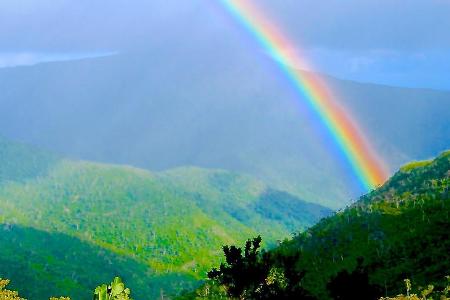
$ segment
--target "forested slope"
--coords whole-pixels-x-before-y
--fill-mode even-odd
[[[322,220],[316,225],[298,234],[292,239],[284,241],[279,247],[271,251],[259,253],[259,238],[249,241],[244,248],[224,247],[227,263],[209,273],[210,277],[226,287],[236,297],[262,299],[273,297],[280,299],[361,299],[378,299],[383,296],[392,296],[404,292],[404,279],[409,278],[414,286],[423,287],[431,283],[443,289],[445,285],[445,277],[450,271],[450,150],[433,160],[411,163],[403,167],[386,183],[381,187],[364,196],[350,207]],[[186,297],[204,293],[204,288]]]
[[[184,168],[162,173],[154,173],[130,167],[64,159],[47,152],[4,140],[1,145],[14,151],[4,151],[0,159],[5,179],[0,182],[0,223],[4,229],[0,253],[3,260],[0,266],[0,276],[8,276],[16,285],[23,282],[19,269],[27,269],[28,286],[38,285],[42,274],[52,274],[47,283],[58,288],[54,292],[63,295],[74,296],[89,292],[85,287],[118,275],[128,279],[138,275],[139,280],[130,282],[137,295],[145,294],[149,289],[156,295],[162,289],[169,293],[177,292],[182,288],[189,288],[193,280],[204,277],[207,270],[220,260],[220,248],[223,244],[240,242],[261,231],[269,245],[274,244],[276,240],[290,235],[295,229],[307,227],[331,212],[327,208],[305,202],[291,195],[271,189],[261,182],[250,177],[219,170],[208,170],[196,168]],[[28,289],[19,287],[28,296],[49,297],[43,289]],[[83,261],[94,266],[100,266],[104,260],[113,263],[111,269],[98,270],[84,266]],[[73,245],[73,250],[62,256],[60,243]],[[288,201],[290,206],[272,206],[271,201],[282,203]],[[73,255],[81,252],[86,253],[81,256]],[[14,173],[7,170],[24,170]]]
[[[355,269],[357,258],[362,257],[370,275],[371,282],[381,287],[384,292],[390,295],[403,291],[403,278],[409,278],[415,283],[423,286],[429,282],[441,281],[450,269],[450,196],[449,192],[450,182],[450,152],[445,152],[434,160],[424,163],[413,163],[404,167],[391,178],[384,186],[365,196],[349,208],[321,222],[291,241],[285,243],[279,250],[288,252],[301,250],[303,256],[298,265],[308,270],[303,283],[319,295],[323,295],[325,284],[340,271],[345,270],[351,271]]]

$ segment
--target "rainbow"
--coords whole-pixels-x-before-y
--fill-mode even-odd
[[[363,189],[369,191],[385,182],[388,176],[383,160],[378,156],[365,138],[356,122],[335,99],[322,80],[316,76],[298,71],[295,67],[300,66],[311,69],[306,62],[298,53],[298,49],[284,35],[252,4],[251,0],[218,0],[228,12],[242,25],[274,59],[281,70],[293,86],[299,97],[320,120],[322,124],[353,172]]]

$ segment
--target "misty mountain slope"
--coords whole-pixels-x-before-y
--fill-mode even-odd
[[[344,169],[346,165],[335,154],[334,146],[323,136],[317,121],[299,101],[286,81],[264,53],[254,53],[244,46],[235,47],[213,40],[210,48],[184,41],[171,48],[164,45],[147,50],[102,58],[0,70],[0,118],[1,134],[38,145],[81,159],[133,165],[151,170],[161,170],[188,165],[211,168],[219,168],[253,175],[274,187],[300,196],[305,199],[337,208],[360,193],[354,178]],[[407,160],[426,157],[448,147],[450,109],[448,92],[400,89],[344,81],[326,78],[361,123],[368,138],[393,169]]]
[[[130,259],[147,273],[148,282],[156,289],[160,279],[171,294],[192,283],[192,279],[204,277],[204,272],[220,259],[220,248],[223,244],[241,242],[249,235],[257,234],[256,228],[268,241],[267,245],[273,245],[278,239],[289,236],[293,231],[312,225],[332,211],[318,205],[307,203],[291,195],[273,190],[261,182],[250,177],[219,170],[204,170],[197,168],[187,168],[159,173],[152,173],[136,168],[70,160],[58,158],[45,174],[33,175],[33,169],[25,180],[6,180],[0,182],[0,222],[6,229],[21,226],[47,234],[49,239],[56,239],[53,245],[57,245],[58,233],[66,236],[78,247],[87,244],[123,258]],[[24,160],[14,160],[13,156],[1,158],[14,161],[17,168],[21,168],[21,163],[39,159],[43,155],[33,148],[11,142],[11,147],[21,147],[29,152],[19,154]],[[66,261],[74,271],[73,278],[65,278],[62,291],[69,291],[77,285],[77,272],[84,271],[75,267],[80,261]],[[25,251],[19,235],[1,241]],[[29,276],[38,278],[44,254],[37,253],[37,271]],[[275,203],[289,202],[289,206],[278,207],[267,205],[267,196]],[[53,259],[49,257],[48,268],[56,267]],[[54,277],[51,282],[58,286],[58,278]],[[0,276],[5,276],[1,271],[8,266],[2,265],[0,269]],[[140,294],[146,292],[136,284]],[[8,145],[6,141],[1,145]]]
[[[331,87],[349,106],[359,122],[363,125],[364,129],[372,139],[382,156],[386,158],[389,164],[396,169],[411,160],[434,157],[449,147],[450,133],[449,125],[450,113],[450,92],[425,89],[412,89],[369,84],[338,80],[327,76]]]
[[[59,158],[58,156],[52,153],[36,148],[34,148],[31,152],[29,146],[19,143],[14,143],[0,136],[0,184],[11,181],[22,181],[42,175],[44,175],[58,162]]]

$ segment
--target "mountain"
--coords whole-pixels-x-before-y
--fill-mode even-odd
[[[115,56],[66,62],[47,63],[34,66],[0,69],[0,133],[10,138],[41,146],[74,158],[133,166],[158,171],[187,166],[223,169],[253,176],[275,188],[332,208],[340,208],[362,193],[351,175],[316,120],[297,97],[284,77],[275,71],[270,57],[239,43],[231,43],[214,36],[209,43],[194,43],[188,38],[176,41],[159,41],[139,51],[125,52]],[[358,83],[322,76],[336,96],[347,106],[378,153],[385,159],[390,169],[394,170],[407,161],[431,157],[449,147],[450,92],[400,88]]]
[[[0,142],[0,163],[1,168],[0,195],[0,229],[1,233],[0,262],[0,277],[10,278],[25,297],[40,299],[52,296],[49,292],[81,299],[89,297],[93,285],[110,280],[113,276],[122,276],[138,298],[156,298],[162,289],[166,293],[176,293],[193,285],[220,259],[220,248],[223,244],[243,241],[247,236],[262,232],[267,241],[267,246],[275,245],[277,239],[288,236],[294,231],[311,225],[332,211],[318,205],[305,202],[295,196],[271,188],[261,182],[250,177],[222,170],[208,170],[197,168],[184,168],[157,173],[131,167],[72,160],[20,143],[14,143],[2,138]]]
[[[249,298],[265,299],[261,294],[279,299],[310,299],[304,295],[309,294],[314,299],[378,299],[383,296],[397,295],[405,291],[403,279],[409,278],[413,285],[425,287],[430,283],[435,283],[435,289],[445,288],[445,278],[450,269],[450,151],[446,151],[433,160],[410,163],[404,166],[383,186],[362,197],[357,202],[325,219],[305,231],[299,233],[292,239],[285,241],[277,248],[259,255],[256,260],[253,252],[256,239],[252,244],[246,244],[245,258],[237,251],[239,258],[230,259],[236,254],[232,246],[227,253],[227,264],[221,266],[220,271],[213,271],[222,283],[232,288],[245,286],[238,292],[258,296]],[[238,264],[244,259],[248,259],[248,264]],[[239,272],[232,268],[240,268]]]

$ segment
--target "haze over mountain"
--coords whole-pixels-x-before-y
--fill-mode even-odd
[[[152,170],[160,170],[187,165],[225,169],[253,175],[278,188],[332,207],[339,207],[362,192],[348,167],[308,110],[279,71],[270,55],[215,1],[196,0],[182,1],[169,0],[124,2],[120,0],[106,1],[43,1],[38,4],[29,0],[18,2],[5,1],[0,4],[0,57],[28,52],[37,55],[43,61],[98,55],[102,53],[119,54],[107,57],[37,65],[32,67],[0,69],[0,134],[47,148],[76,158],[131,165]],[[450,47],[446,35],[448,5],[439,1],[412,1],[403,10],[389,1],[350,1],[343,7],[339,0],[324,6],[310,0],[279,2],[261,1],[258,6],[292,41],[292,45],[304,54],[306,60],[318,63],[318,70],[350,78],[402,84],[408,82],[417,87],[447,87],[445,76],[448,63],[445,53]],[[449,92],[358,84],[326,77],[328,84],[361,126],[363,132],[392,171],[408,160],[427,158],[449,147]],[[398,67],[403,64],[414,65],[415,71]],[[433,23],[422,11],[434,12]],[[399,80],[382,80],[395,77]]]
[[[410,87],[424,87],[450,90],[450,81],[447,75],[450,67],[448,29],[450,25],[450,4],[444,0],[413,0],[403,3],[387,0],[349,0],[344,3],[339,0],[330,0],[325,4],[312,0],[287,0],[283,1],[259,0],[256,5],[264,16],[278,26],[314,66],[315,70],[349,79]],[[153,48],[162,42],[168,43],[168,50],[187,40],[194,45],[201,44],[213,51],[217,51],[214,46],[219,40],[236,45],[247,45],[247,50],[254,53],[262,50],[251,39],[245,30],[226,13],[221,1],[201,0],[137,0],[130,2],[119,0],[76,1],[66,0],[5,0],[0,2],[0,63],[3,57],[13,60],[20,53],[38,54],[42,59],[66,55],[73,55],[113,51],[127,52],[142,48]]]
[[[177,48],[160,47],[155,49],[101,58],[43,64],[30,67],[0,69],[0,132],[8,137],[32,143],[76,158],[131,165],[152,170],[161,170],[188,165],[212,168],[220,168],[253,175],[275,187],[293,193],[311,201],[338,207],[360,193],[352,176],[318,125],[318,121],[297,98],[288,84],[273,67],[269,58],[262,53],[256,55],[243,49],[232,56],[226,55],[234,48],[223,44],[217,45],[217,51],[211,53],[208,47],[181,42]],[[409,160],[429,157],[449,147],[450,92],[399,88],[357,83],[325,77],[333,91],[357,119],[371,143],[392,169]]]

